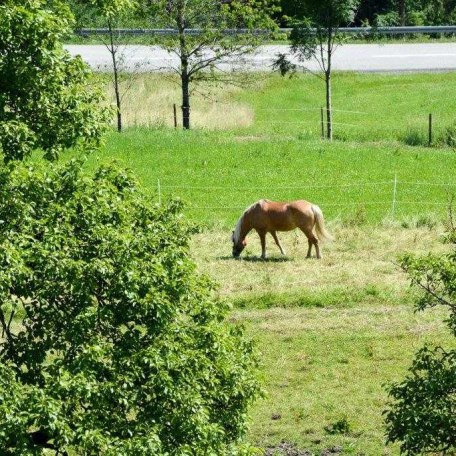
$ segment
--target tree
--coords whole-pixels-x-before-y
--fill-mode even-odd
[[[55,160],[63,150],[79,146],[86,150],[97,147],[105,130],[109,113],[107,109],[102,107],[103,93],[96,88],[89,69],[79,57],[73,58],[64,50],[60,40],[69,32],[71,24],[71,15],[67,7],[58,1],[54,2],[54,8],[59,8],[59,14],[48,8],[43,0],[7,0],[0,7],[0,148],[6,162],[15,159],[21,160],[37,149],[42,150],[45,158]]]
[[[156,455],[251,454],[238,442],[245,429],[247,407],[259,393],[254,371],[256,363],[251,344],[244,337],[241,329],[225,322],[227,306],[210,298],[212,285],[208,279],[197,274],[189,255],[189,239],[192,229],[180,218],[181,204],[175,200],[165,207],[157,205],[142,193],[129,173],[112,166],[99,168],[90,178],[81,173],[82,162],[73,160],[63,165],[52,164],[42,165],[19,164],[0,169],[0,371],[0,454],[5,455],[37,455],[46,447],[57,454]]]
[[[132,0],[80,0],[73,3],[73,8],[84,7],[88,15],[87,9],[91,12],[93,16],[97,16],[98,20],[102,19],[108,30],[107,40],[104,43],[111,56],[113,68],[112,79],[116,103],[116,108],[117,128],[118,132],[122,132],[122,97],[121,93],[120,82],[123,59],[119,52],[119,46],[116,34],[114,30],[115,26],[125,18],[128,12],[132,11],[134,4]]]
[[[401,452],[410,455],[428,453],[453,454],[456,450],[456,350],[425,346],[417,353],[407,376],[402,382],[393,384],[389,389],[389,394],[392,400],[385,412],[388,442],[401,442]],[[424,291],[416,307],[419,311],[435,307],[445,307],[448,311],[447,323],[452,335],[456,337],[456,248],[451,253],[441,256],[430,255],[419,258],[407,255],[402,258],[402,267],[411,277],[413,283]],[[456,233],[453,228],[450,238],[456,247]]]
[[[172,28],[176,30],[176,34],[164,39],[161,44],[169,51],[177,55],[180,63],[174,70],[179,76],[182,94],[182,108],[183,128],[190,129],[190,107],[191,85],[202,79],[215,79],[221,75],[214,72],[217,64],[226,57],[239,57],[253,51],[276,26],[270,16],[276,9],[270,0],[234,0],[227,2],[216,0],[153,0],[152,4],[156,11],[155,22],[156,27]],[[240,32],[233,29],[245,29]]]
[[[305,17],[295,19],[290,37],[291,43],[291,52],[298,57],[300,61],[304,62],[310,59],[315,59],[318,63],[323,74],[326,92],[326,114],[327,138],[332,141],[332,86],[331,82],[332,68],[332,58],[337,45],[341,43],[341,35],[339,31],[339,26],[346,26],[353,22],[360,0],[309,0],[306,4]],[[278,62],[282,61],[280,68],[283,68],[284,55],[278,55]]]

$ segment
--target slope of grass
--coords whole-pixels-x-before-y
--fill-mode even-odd
[[[399,141],[414,145],[419,144],[426,145],[428,140],[428,114],[433,113],[433,136],[435,144],[441,142],[448,128],[454,129],[456,102],[453,96],[456,86],[456,75],[451,73],[394,74],[344,73],[336,72],[333,76],[334,137],[343,141]],[[236,84],[231,86],[203,83],[194,86],[191,98],[193,125],[198,128],[232,130],[243,136],[259,135],[268,137],[275,136],[297,139],[317,138],[321,136],[320,108],[325,106],[324,82],[314,75],[302,73],[290,78],[268,73],[229,76]],[[180,106],[180,95],[179,82],[175,76],[150,74],[123,75],[124,113],[126,126],[173,126],[173,102]],[[108,77],[100,75],[105,82],[111,81]],[[107,89],[114,100],[112,91],[107,84]]]

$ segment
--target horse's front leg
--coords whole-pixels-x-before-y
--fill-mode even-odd
[[[271,234],[276,244],[279,248],[282,255],[286,255],[286,254],[279,241],[275,231],[271,231]]]
[[[259,231],[257,231],[260,238],[261,243],[262,253],[261,258],[264,259],[266,258],[266,233],[267,232],[258,230]]]

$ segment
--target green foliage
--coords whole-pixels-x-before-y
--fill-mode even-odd
[[[440,138],[440,142],[444,145],[446,145],[453,148],[456,148],[456,124],[454,124],[445,128],[445,129],[442,133]]]
[[[417,353],[406,379],[402,382],[393,386],[390,390],[390,396],[395,400],[394,405],[386,415],[386,419],[389,424],[388,442],[402,441],[401,449],[403,453],[411,455],[427,452],[441,452],[454,450],[456,446],[456,398],[454,393],[456,386],[456,350],[447,352],[440,348],[432,348],[424,347]]]
[[[297,54],[304,60],[314,56],[319,52],[319,46],[325,45],[332,47],[331,41],[338,40],[338,35],[332,36],[339,26],[348,26],[353,22],[356,10],[361,0],[313,0],[306,3],[306,16],[293,22],[293,29],[290,35],[290,39],[292,44],[292,51]]]
[[[401,452],[410,455],[421,454],[425,452],[444,452],[456,450],[456,350],[446,350],[441,347],[431,348],[425,346],[417,353],[406,378],[400,383],[393,384],[390,388],[389,393],[393,401],[385,413],[389,442],[401,441]],[[451,253],[440,257],[434,255],[418,258],[408,255],[402,258],[402,268],[409,273],[413,283],[419,286],[424,292],[417,304],[417,311],[444,305],[448,311],[447,324],[453,336],[456,336],[456,250]]]
[[[97,108],[103,99],[102,92],[94,88],[90,70],[79,57],[73,58],[62,48],[61,41],[67,34],[71,25],[71,15],[67,7],[59,2],[54,2],[54,8],[58,9],[58,13],[46,8],[43,0],[22,0],[18,1],[8,1],[0,7],[0,117],[1,147],[5,161],[20,160],[30,155],[33,150],[38,149],[42,150],[45,158],[55,160],[64,149],[80,146],[86,150],[97,146],[106,127],[109,112],[104,108]]]
[[[274,0],[235,0],[231,2],[215,2],[211,0],[157,0],[151,3],[155,10],[152,26],[172,28],[180,32],[175,35],[170,35],[163,39],[163,44],[167,49],[174,51],[178,50],[179,54],[187,58],[189,76],[196,76],[205,68],[211,67],[222,58],[228,55],[244,54],[250,51],[252,47],[259,45],[276,27],[270,16],[277,10]],[[225,33],[226,29],[248,29],[251,33]],[[202,32],[196,34],[188,33],[188,29],[198,29]],[[209,58],[204,51],[210,49],[215,54]],[[252,33],[260,28],[263,33]]]
[[[64,164],[32,167],[21,164],[0,169],[0,322],[3,332],[0,347],[0,451],[2,455],[24,455],[41,454],[44,447],[72,454],[149,455],[248,454],[250,450],[236,444],[244,432],[247,407],[259,392],[253,370],[256,364],[251,344],[243,338],[241,328],[228,326],[224,320],[228,307],[210,298],[212,283],[195,273],[195,267],[189,258],[188,242],[192,230],[180,217],[181,204],[176,201],[160,208],[140,192],[131,174],[111,166],[98,168],[92,177],[83,177],[79,160]]]

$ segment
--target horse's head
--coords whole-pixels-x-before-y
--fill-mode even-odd
[[[238,258],[244,249],[247,244],[246,240],[244,239],[239,239],[236,243],[234,235],[234,231],[233,230],[232,237],[232,244],[233,242],[232,254],[234,258]]]

